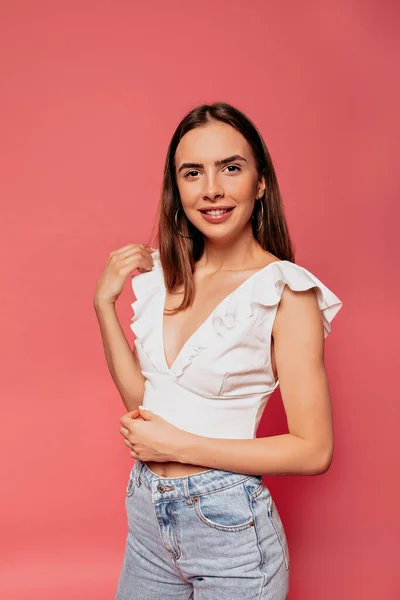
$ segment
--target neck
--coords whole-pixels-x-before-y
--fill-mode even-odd
[[[252,234],[251,224],[242,235],[232,240],[226,238],[215,239],[205,238],[204,251],[197,264],[199,268],[204,268],[211,271],[222,270],[235,270],[247,268],[256,262],[261,254],[266,254]]]

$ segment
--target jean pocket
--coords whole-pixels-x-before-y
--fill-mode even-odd
[[[196,514],[201,521],[210,527],[223,531],[230,532],[234,532],[247,529],[254,526],[253,515],[250,508],[246,491],[242,482],[234,485],[198,495],[193,497],[195,510]]]
[[[290,565],[290,560],[288,544],[287,538],[284,527],[277,508],[275,503],[271,495],[270,495],[267,506],[268,510],[268,516],[271,523],[275,531],[278,540],[281,546],[284,560],[287,571]]]

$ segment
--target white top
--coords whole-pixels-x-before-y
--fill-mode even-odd
[[[131,278],[136,301],[131,304],[134,314],[130,326],[136,336],[135,343],[141,370],[146,379],[142,405],[181,429],[205,437],[237,439],[255,438],[259,423],[270,396],[279,384],[279,379],[275,380],[271,365],[270,352],[272,326],[284,286],[288,285],[294,292],[315,288],[324,327],[324,338],[331,332],[330,323],[344,303],[308,270],[288,260],[275,261],[253,274],[221,301],[209,316],[186,342],[169,369],[165,359],[162,326],[166,291],[158,249],[153,254],[154,265],[151,271],[136,274]]]

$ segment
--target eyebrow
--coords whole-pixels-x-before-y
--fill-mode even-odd
[[[214,161],[215,168],[216,167],[235,161],[243,161],[248,162],[245,158],[239,155],[235,155],[219,160]],[[181,165],[178,170],[178,174],[182,170],[187,168],[200,169],[204,168],[204,165],[200,163],[190,162],[186,162]]]

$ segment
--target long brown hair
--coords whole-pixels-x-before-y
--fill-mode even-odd
[[[284,212],[283,204],[272,160],[263,138],[254,124],[244,113],[228,103],[218,102],[209,105],[205,104],[195,107],[181,120],[174,133],[169,145],[165,163],[163,182],[158,214],[158,232],[154,245],[158,245],[166,289],[170,292],[180,285],[184,285],[184,296],[182,304],[167,314],[175,314],[191,305],[194,298],[194,288],[193,275],[195,263],[202,255],[204,248],[204,236],[187,218],[183,210],[176,178],[175,155],[177,147],[182,137],[191,130],[216,120],[229,124],[241,133],[252,148],[259,178],[264,174],[266,185],[266,191],[259,202],[255,202],[252,221],[253,235],[262,247],[282,260],[294,261],[294,251]],[[263,215],[262,224],[259,231],[255,230],[260,224],[259,218]],[[177,219],[178,227],[184,237],[178,233],[175,219]],[[261,213],[261,201],[264,205]],[[177,217],[174,216],[180,207]]]

